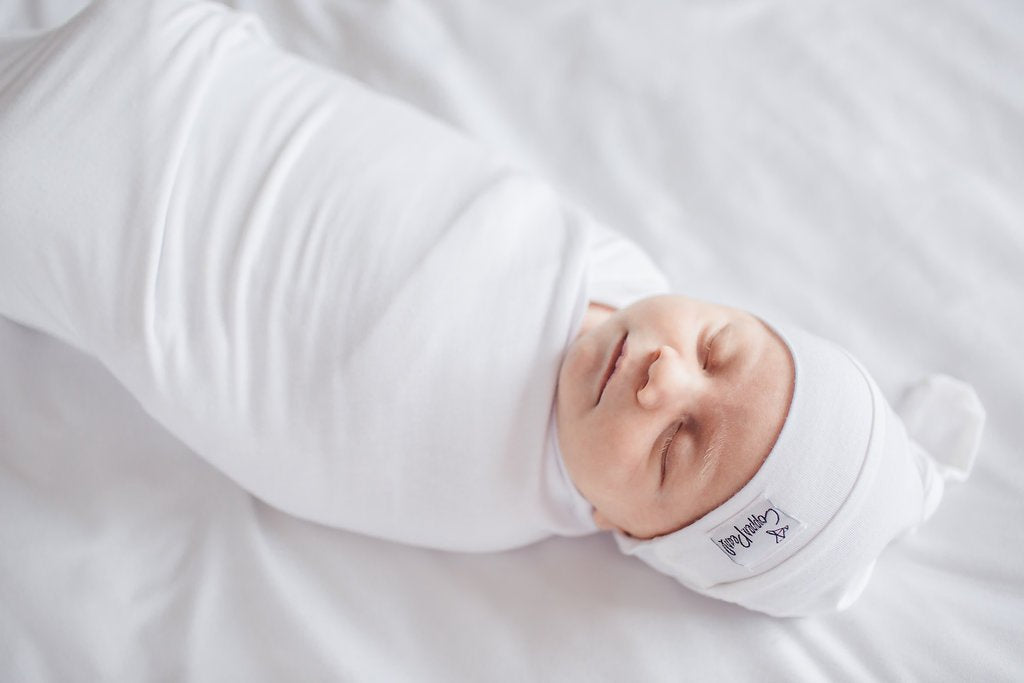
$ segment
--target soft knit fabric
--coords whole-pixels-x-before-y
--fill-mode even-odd
[[[213,3],[178,0],[148,2],[100,0],[59,29],[0,44],[0,313],[58,337],[98,358],[171,433],[250,492],[295,516],[403,543],[453,550],[488,551],[520,546],[554,534],[581,534],[594,529],[557,456],[551,415],[560,358],[578,327],[591,294],[618,306],[665,289],[664,280],[646,256],[540,183],[500,161],[449,127],[350,79],[291,56],[271,44],[257,19]]]
[[[915,528],[932,514],[941,497],[945,477],[966,478],[974,461],[985,413],[970,386],[944,376],[933,376],[918,384],[909,397],[907,430],[864,368],[842,348],[798,329],[777,328],[792,353],[795,366],[795,386],[791,406],[778,440],[755,476],[734,496],[701,519],[669,535],[643,541],[617,534],[619,547],[698,592],[777,616],[799,616],[847,608],[864,589],[877,557],[892,540]]]

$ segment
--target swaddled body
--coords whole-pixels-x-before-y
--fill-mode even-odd
[[[199,454],[265,501],[300,517],[396,541],[451,550],[487,551],[516,547],[553,534],[574,535],[609,527],[624,550],[701,592],[776,615],[809,614],[845,606],[860,592],[882,547],[926,519],[940,499],[942,478],[968,475],[985,414],[967,385],[931,383],[906,431],[862,366],[838,348],[799,333],[778,336],[749,314],[689,315],[704,308],[668,298],[629,307],[580,335],[589,301],[620,308],[666,290],[664,278],[642,253],[530,179],[418,112],[275,49],[253,19],[213,4],[188,0],[147,3],[100,1],[55,31],[0,44],[0,313],[59,337],[100,359],[155,418]],[[667,447],[677,434],[723,454],[698,467]],[[778,528],[743,526],[760,511],[775,510]],[[654,515],[641,515],[653,500],[635,482],[666,491]],[[738,558],[729,530],[739,544],[758,549]]]
[[[98,3],[51,33],[8,42],[0,48],[0,232],[0,313],[53,334],[99,358],[172,433],[253,493],[284,510],[316,521],[406,543],[458,550],[495,550],[529,543],[548,535],[591,531],[590,510],[566,478],[556,454],[551,412],[560,359],[593,297],[617,306],[664,289],[664,280],[642,253],[444,126],[340,76],[291,57],[272,46],[254,19],[205,2]]]

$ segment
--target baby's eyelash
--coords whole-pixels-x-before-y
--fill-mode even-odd
[[[702,367],[702,369],[706,371],[710,363],[712,347],[715,340],[722,328],[720,328],[710,337],[704,345],[704,361]]]
[[[661,468],[661,472],[660,483],[663,484],[665,479],[667,468],[667,458],[670,447],[680,427],[676,426],[671,435],[666,440],[660,452]]]

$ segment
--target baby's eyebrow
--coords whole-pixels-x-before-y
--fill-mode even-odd
[[[720,458],[720,454],[724,440],[724,436],[727,430],[726,420],[723,418],[709,440],[707,448],[702,457],[702,464],[698,476],[698,481],[704,481],[709,473],[717,467]]]

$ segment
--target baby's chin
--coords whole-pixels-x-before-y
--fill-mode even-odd
[[[599,362],[601,349],[594,336],[599,324],[588,329],[584,329],[571,341],[561,359],[555,389],[554,404],[560,412],[570,416],[580,411],[585,403],[586,383],[589,377],[588,368]]]

